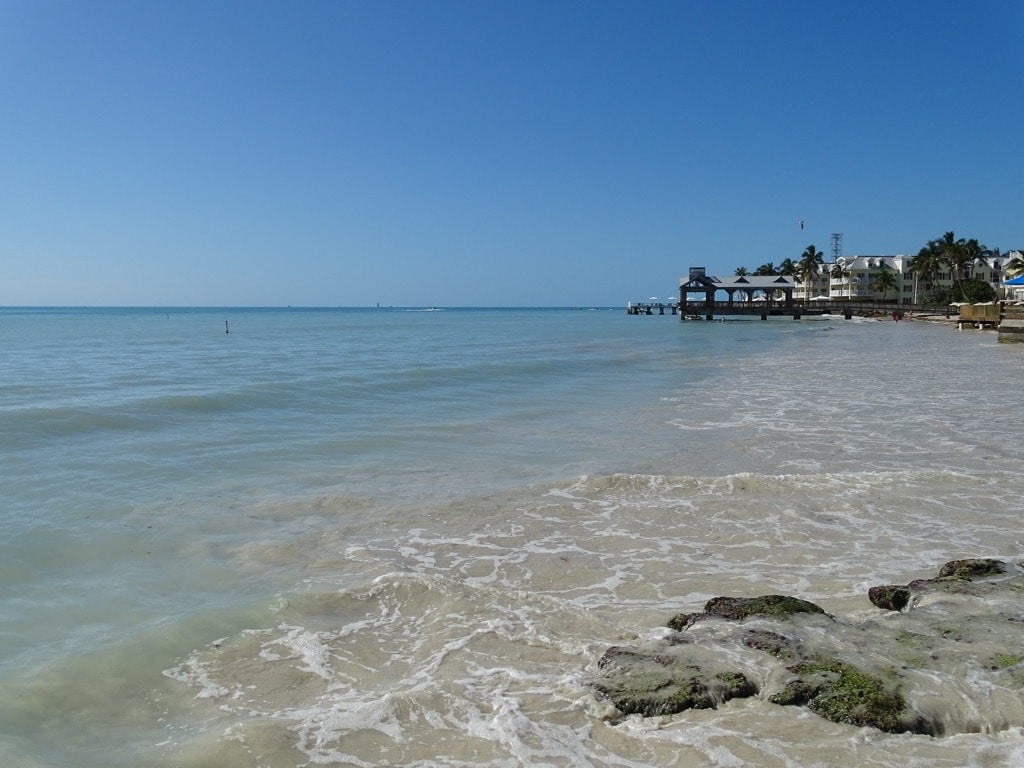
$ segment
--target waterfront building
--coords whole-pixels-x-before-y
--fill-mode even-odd
[[[913,257],[906,255],[880,256],[841,256],[833,263],[826,264],[824,269],[829,281],[829,296],[835,300],[848,300],[857,302],[890,301],[903,304],[911,304],[916,303],[914,295],[915,275],[909,268]],[[877,291],[872,287],[877,277],[882,271],[891,271],[896,278],[896,288],[887,292]]]
[[[1006,266],[1019,252],[981,257],[963,265],[960,275],[956,276],[949,269],[938,274],[928,285],[911,268],[915,257],[911,255],[839,256],[835,261],[822,263],[818,273],[806,281],[800,276],[758,275],[707,276],[703,267],[691,267],[688,277],[680,279],[680,303],[687,304],[687,294],[701,294],[709,304],[724,299],[731,305],[735,302],[765,302],[787,306],[812,304],[816,301],[917,305],[923,303],[930,292],[952,288],[956,282],[973,279],[991,284],[998,299],[1024,299],[1024,290],[1007,287],[1003,284],[1008,277]],[[884,272],[891,272],[893,286],[883,291],[877,288],[877,277]]]
[[[1015,283],[1024,276],[1024,271],[1019,270],[1019,266],[1024,260],[1024,252],[1020,251],[1011,251],[1004,255],[1004,267],[1003,278],[1004,278],[1002,298],[1011,301],[1024,301],[1024,281],[1020,284],[1009,284],[1006,282],[1011,280]],[[1009,270],[1005,270],[1008,265]]]
[[[892,301],[908,305],[921,303],[931,289],[950,289],[955,283],[953,272],[948,270],[939,274],[931,286],[925,285],[911,268],[914,255],[879,255],[875,256],[840,256],[833,262],[824,264],[820,275],[808,287],[799,284],[793,296],[800,301],[808,298],[807,288],[811,291],[810,298],[816,295],[826,295],[833,300],[847,300],[857,302]],[[1005,279],[1005,266],[1010,256],[986,256],[964,265],[959,280],[976,279],[991,284],[1002,299],[1002,284]],[[896,287],[885,292],[874,289],[876,278],[884,270],[894,273]],[[814,293],[824,286],[822,294]]]

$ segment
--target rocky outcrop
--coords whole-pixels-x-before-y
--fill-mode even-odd
[[[715,597],[705,604],[703,613],[689,614],[680,614],[669,620],[668,627],[681,630],[704,618],[715,617],[737,621],[756,616],[782,618],[801,613],[826,614],[820,607],[810,602],[794,597],[779,595],[766,595],[752,598]]]
[[[965,594],[977,594],[978,590],[973,586],[974,582],[991,577],[999,577],[1005,575],[1008,571],[1006,562],[994,559],[962,559],[948,562],[940,568],[938,577],[931,579],[915,580],[904,586],[888,585],[870,587],[868,594],[869,600],[876,606],[887,610],[900,611],[907,607],[918,593],[933,591],[959,592]]]
[[[716,669],[710,665],[693,663],[680,654],[651,653],[623,647],[612,647],[607,650],[597,664],[604,674],[595,683],[595,687],[612,700],[623,714],[639,713],[646,716],[672,714],[688,709],[703,709],[714,708],[731,698],[753,696],[758,690],[743,674],[732,670]]]
[[[782,594],[748,598],[720,597],[707,601],[702,612],[677,614],[667,622],[672,633],[637,647],[610,647],[599,660],[591,684],[624,715],[656,716],[720,706],[731,699],[756,696],[772,704],[803,707],[831,721],[886,731],[936,735],[977,728],[977,723],[959,723],[950,711],[975,711],[977,707],[931,691],[915,702],[906,692],[921,689],[922,682],[949,675],[951,670],[972,674],[981,667],[993,674],[993,685],[1016,690],[1024,713],[1024,654],[993,653],[983,639],[1017,632],[1024,619],[1020,611],[1007,611],[1024,589],[1024,578],[1019,567],[988,558],[946,562],[936,578],[870,588],[869,602],[888,612],[900,612],[895,620],[857,622],[831,616],[815,603]],[[960,696],[973,687],[959,680],[949,687]],[[931,596],[934,600],[929,608],[918,607]]]

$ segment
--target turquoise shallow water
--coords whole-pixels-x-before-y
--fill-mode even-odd
[[[829,320],[705,323],[626,315],[624,311],[283,309],[0,309],[0,431],[4,502],[0,511],[0,755],[8,765],[672,764],[667,751],[685,741],[695,766],[770,755],[780,764],[813,764],[822,743],[839,752],[838,765],[1002,764],[1018,747],[1013,723],[956,747],[949,763],[935,762],[928,743],[894,736],[874,751],[837,726],[799,724],[758,706],[721,714],[713,745],[704,719],[674,723],[671,739],[637,724],[610,727],[580,680],[604,645],[658,624],[680,605],[720,592],[771,588],[855,609],[865,584],[910,579],[952,556],[1020,554],[1021,424],[1013,409],[1024,351],[995,344],[995,336],[924,324]]]
[[[4,469],[3,558],[11,600],[0,606],[5,641],[17,666],[49,659],[46,647],[86,650],[111,641],[137,625],[191,613],[196,600],[232,604],[238,591],[274,593],[278,576],[247,576],[243,587],[215,561],[179,554],[200,541],[224,544],[262,532],[246,511],[255,505],[341,493],[362,498],[427,501],[540,480],[602,466],[601,452],[615,451],[614,431],[639,427],[621,414],[646,398],[628,386],[631,377],[656,368],[679,328],[630,327],[614,312],[496,311],[11,309],[0,316],[6,350],[0,393]],[[652,361],[630,339],[642,329]]]

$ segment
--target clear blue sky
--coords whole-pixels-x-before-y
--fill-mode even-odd
[[[367,0],[277,2],[2,0],[0,4],[0,305],[95,305],[520,306],[623,305],[630,300],[671,296],[691,264],[719,274],[799,255],[811,242],[829,256],[831,233],[843,232],[846,255],[911,253],[948,230],[1004,251],[1024,246],[1024,2],[820,2],[529,0],[450,2]]]

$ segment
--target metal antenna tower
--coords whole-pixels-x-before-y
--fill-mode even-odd
[[[842,254],[842,243],[843,233],[833,233],[831,236],[831,249],[832,261],[835,262]]]

